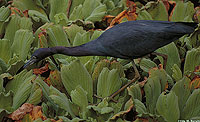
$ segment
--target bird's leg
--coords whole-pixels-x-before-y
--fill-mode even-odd
[[[150,54],[157,55],[163,57],[163,69],[167,70],[166,69],[167,62],[168,56],[168,55],[160,53],[154,52]]]
[[[121,88],[114,93],[109,97],[112,101],[114,97],[118,94],[125,89],[131,84],[136,81],[140,79],[140,75],[138,71],[134,62],[133,60],[132,63],[135,73],[135,75],[133,79]]]

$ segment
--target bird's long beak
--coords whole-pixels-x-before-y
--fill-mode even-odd
[[[31,57],[30,61],[29,59],[28,62],[25,64],[24,64],[23,68],[25,69],[27,67],[35,63],[37,60],[35,57]]]

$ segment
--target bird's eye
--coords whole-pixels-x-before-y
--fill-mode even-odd
[[[37,57],[36,56],[32,56],[32,59],[37,59]]]

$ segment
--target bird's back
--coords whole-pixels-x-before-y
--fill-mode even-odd
[[[119,24],[110,29],[106,31],[97,39],[93,41],[88,45],[95,44],[95,50],[101,52],[102,55],[110,56],[114,57],[123,58],[136,58],[141,57],[152,52],[161,47],[170,43],[171,42],[176,40],[186,34],[189,34],[193,32],[197,24],[196,23],[184,22],[175,22],[161,21],[143,20],[139,20],[137,21],[130,21]],[[90,48],[92,48],[91,45]]]

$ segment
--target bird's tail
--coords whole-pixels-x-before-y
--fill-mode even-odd
[[[184,34],[185,33],[190,33],[194,32],[195,28],[199,27],[198,26],[198,23],[194,22],[175,22],[180,25],[178,26],[181,27]],[[181,25],[183,26],[180,26]]]
[[[199,27],[198,26],[198,23],[194,22],[178,22],[176,23],[181,23],[188,26],[195,28]]]

